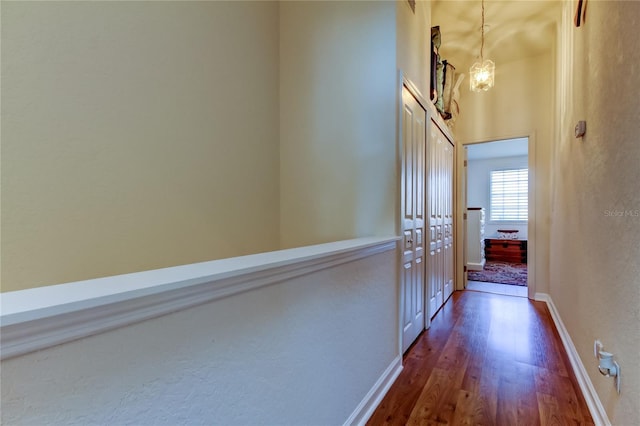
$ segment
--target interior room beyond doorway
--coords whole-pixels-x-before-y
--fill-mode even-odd
[[[466,207],[467,220],[466,233],[466,289],[523,297],[527,297],[528,264],[528,227],[529,195],[528,180],[529,174],[528,137],[467,145],[466,149],[466,177],[467,198]]]

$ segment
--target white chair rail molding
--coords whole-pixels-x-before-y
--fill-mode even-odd
[[[399,344],[397,271],[397,237],[373,237],[343,241],[12,292],[0,294],[1,316],[2,394],[3,423],[10,424],[122,424],[127,422],[169,424],[261,424],[310,422],[320,424],[356,423],[365,420],[402,368]]]

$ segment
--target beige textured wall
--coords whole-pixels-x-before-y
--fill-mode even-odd
[[[550,219],[549,213],[550,203],[549,177],[551,158],[550,153],[553,135],[553,95],[554,79],[552,53],[551,49],[548,53],[511,62],[496,64],[495,87],[487,92],[475,93],[468,90],[468,76],[461,87],[461,112],[456,123],[455,134],[458,141],[466,143],[533,135],[535,144],[528,154],[535,163],[532,182],[535,192],[535,216],[529,220],[535,224],[535,279],[537,292],[548,292],[549,233]]]
[[[278,4],[267,2],[11,2],[2,5],[2,291],[6,291],[278,249],[279,234],[278,67]]]
[[[404,72],[405,77],[412,81],[425,99],[429,100],[430,82],[430,54],[431,44],[430,40],[431,16],[431,2],[417,0],[414,14],[406,0],[396,1],[397,43],[397,67]]]
[[[637,29],[640,22],[640,2],[620,2],[589,2],[586,25],[578,29],[568,24],[562,34],[565,42],[574,37],[574,54],[565,53],[566,76],[561,80],[559,96],[563,113],[560,130],[561,137],[555,146],[553,216],[551,238],[551,295],[567,328],[613,425],[636,425],[640,416],[640,371],[637,362],[640,346],[640,193],[638,186],[640,179],[640,99],[637,94],[640,83],[640,51],[637,46]],[[620,363],[623,375],[621,395],[617,395],[612,379],[603,377],[598,373],[597,362],[593,357],[593,340],[599,338]],[[582,141],[573,137],[573,129],[577,120],[587,120],[587,135]],[[567,3],[565,21],[570,22],[572,6]]]
[[[281,245],[285,248],[370,235],[392,235],[395,230],[397,179],[396,160],[396,100],[397,93],[395,17],[396,4],[392,2],[366,1],[351,1],[324,2],[284,2],[280,4],[280,119],[281,145],[280,159],[281,225]]]

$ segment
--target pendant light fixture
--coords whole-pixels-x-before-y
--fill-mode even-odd
[[[475,62],[470,69],[470,90],[476,92],[487,91],[494,86],[495,65],[494,62],[488,59],[484,59],[483,52],[484,46],[485,16],[484,0],[482,0],[482,15],[481,38],[480,58],[480,62]]]

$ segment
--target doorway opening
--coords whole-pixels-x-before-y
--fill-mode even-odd
[[[466,270],[466,289],[522,297],[528,297],[528,262],[529,182],[529,137],[518,138],[465,145],[466,174],[466,242],[465,246]]]

